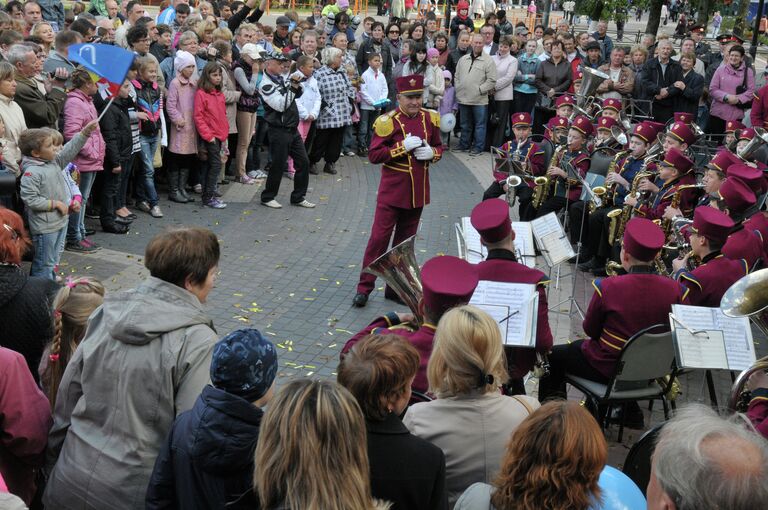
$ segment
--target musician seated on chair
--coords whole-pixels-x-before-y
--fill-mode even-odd
[[[595,148],[606,147],[615,148],[620,150],[624,148],[613,137],[611,129],[615,126],[623,130],[622,126],[619,121],[612,117],[608,116],[602,116],[597,119],[596,126],[596,136],[594,142]]]
[[[677,190],[681,186],[695,184],[695,175],[692,174],[693,162],[676,148],[672,148],[667,151],[663,160],[658,163],[659,172],[657,180],[653,183],[648,179],[643,179],[638,187],[640,191],[655,194],[653,201],[642,201],[634,197],[626,197],[625,203],[635,208],[635,214],[652,220],[671,219],[678,216],[690,217],[698,197],[695,189]]]
[[[553,340],[548,319],[548,306],[545,286],[549,283],[549,278],[541,271],[528,267],[516,258],[514,245],[515,233],[512,227],[506,202],[498,199],[492,199],[477,204],[471,214],[471,225],[479,232],[482,242],[489,250],[486,260],[477,264],[480,280],[528,284],[536,285],[538,293],[538,313],[536,331],[535,349],[505,346],[509,379],[503,386],[504,392],[509,395],[526,394],[522,378],[534,368],[537,353],[545,357],[552,348]]]
[[[768,256],[768,219],[763,211],[759,210],[761,207],[761,200],[765,195],[768,190],[768,182],[764,176],[764,173],[768,167],[757,161],[755,168],[752,163],[746,164],[739,161],[737,165],[736,163],[727,169],[727,178],[735,178],[740,180],[746,184],[755,195],[757,200],[756,204],[747,210],[745,214],[746,218],[744,222],[745,228],[758,231],[762,239],[764,250]]]
[[[704,194],[697,203],[696,207],[709,205],[712,196],[718,192],[726,177],[728,171],[730,167],[741,163],[739,159],[728,150],[720,150],[705,166],[705,171],[702,180],[704,187]]]
[[[622,103],[620,99],[611,98],[607,98],[602,101],[602,111],[601,115],[604,117],[609,117],[614,119],[618,121],[620,120],[620,114],[622,107]]]
[[[628,274],[593,280],[594,292],[583,322],[583,328],[588,338],[563,345],[555,345],[549,358],[550,366],[550,375],[541,379],[538,398],[542,402],[552,397],[565,398],[565,375],[569,374],[606,384],[615,372],[618,359],[625,344],[634,334],[658,323],[668,328],[671,305],[685,302],[685,288],[670,278],[655,274],[651,264],[658,255],[665,241],[664,235],[659,226],[644,218],[634,218],[628,222],[625,229],[620,257],[622,265]]]
[[[735,152],[737,154],[745,147],[746,147],[751,140],[756,137],[756,131],[752,128],[741,129],[737,134],[737,142]],[[749,159],[754,160],[754,158],[752,157]]]
[[[735,224],[726,214],[711,207],[702,207],[695,210],[693,223],[686,228],[691,250],[684,257],[673,259],[673,277],[688,289],[688,303],[695,306],[719,307],[722,297],[731,285],[749,272],[749,268],[745,259],[732,260],[722,256],[721,249]],[[691,265],[691,256],[700,262],[694,269]]]
[[[549,193],[536,213],[536,217],[559,211],[566,207],[570,201],[575,201],[579,200],[582,188],[581,182],[573,172],[577,172],[583,180],[587,172],[590,164],[590,158],[586,148],[587,143],[594,131],[590,119],[584,116],[578,116],[574,120],[568,132],[567,141],[567,146],[557,154],[553,155],[547,174],[549,181]]]
[[[694,404],[678,411],[672,419],[661,429],[659,439],[653,455],[649,482],[647,489],[647,510],[677,510],[752,509],[765,508],[768,500],[768,447],[764,439],[746,428],[743,420],[738,417],[724,418],[708,407]]]
[[[545,171],[544,164],[544,151],[534,142],[530,140],[531,130],[531,117],[529,113],[517,113],[512,115],[512,128],[515,138],[504,143],[500,148],[503,154],[508,160],[513,161],[522,169],[534,176],[544,175]],[[519,204],[519,216],[522,221],[529,221],[534,216],[530,207],[533,184],[532,179],[524,179],[515,191]],[[503,172],[494,171],[494,181],[483,194],[483,200],[500,197],[507,192],[506,180],[511,174]]]
[[[426,394],[428,387],[426,369],[431,352],[436,325],[444,313],[453,307],[463,305],[468,303],[479,281],[477,267],[463,260],[452,256],[438,256],[427,261],[421,269],[421,279],[423,290],[423,295],[419,302],[419,312],[423,318],[423,323],[414,331],[396,328],[392,332],[388,328],[414,322],[414,314],[392,312],[377,318],[365,328],[346,342],[341,353],[341,358],[360,340],[370,334],[380,334],[395,333],[406,338],[416,347],[420,355],[419,369],[412,386],[415,390]]]
[[[735,177],[728,177],[721,187],[718,193],[725,205],[725,211],[735,223],[734,227],[728,237],[722,249],[722,253],[728,258],[734,260],[745,259],[749,265],[750,271],[754,269],[759,261],[764,265],[768,261],[763,244],[763,240],[759,230],[745,221],[749,218],[751,211],[755,211],[756,197],[753,191],[741,180]]]
[[[555,146],[566,143],[568,131],[570,124],[568,117],[557,115],[549,120],[546,125],[545,128],[544,138],[551,142]]]
[[[725,136],[723,141],[723,145],[727,148],[734,142],[737,140],[737,133],[742,130],[747,128],[744,124],[739,121],[735,120],[731,120],[726,123],[725,132]]]
[[[620,239],[614,240],[615,248],[609,243],[609,229],[611,221],[607,214],[613,210],[624,206],[626,197],[636,176],[642,169],[647,150],[652,141],[656,139],[657,131],[651,123],[641,122],[635,126],[629,141],[629,155],[618,159],[613,171],[609,171],[606,176],[605,185],[607,189],[603,207],[598,208],[589,216],[588,227],[588,235],[586,240],[584,261],[577,268],[582,271],[590,271],[599,276],[605,276],[605,266],[608,259],[613,258],[618,258],[618,247]],[[650,162],[644,170],[653,172],[656,168],[655,163]],[[614,221],[620,221],[617,217]]]
[[[682,122],[674,122],[664,136],[663,147],[665,152],[669,151],[670,148],[674,148],[684,153],[696,142],[696,136],[688,125]]]

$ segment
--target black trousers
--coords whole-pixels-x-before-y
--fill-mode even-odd
[[[492,137],[485,137],[490,140],[490,145],[497,147],[501,146],[504,142],[506,137],[506,131],[509,124],[510,117],[513,110],[514,100],[506,100],[498,101],[498,100],[494,102],[495,111],[498,115],[499,121],[497,125],[493,127],[493,130],[487,131],[493,133]]]
[[[567,373],[601,383],[608,383],[607,378],[590,365],[580,349],[583,342],[593,340],[578,340],[569,344],[559,345],[554,346],[549,356],[550,372],[548,376],[541,378],[539,388],[539,401],[543,402],[551,398],[566,399],[566,393],[565,374]]]
[[[673,118],[676,109],[672,106],[661,105],[656,100],[652,104],[652,110],[653,116],[655,121],[665,124],[671,118]]]
[[[589,253],[601,260],[606,260],[612,256],[612,246],[608,243],[608,239],[610,220],[607,215],[611,211],[616,207],[601,207],[589,216],[589,234],[588,247]]]
[[[294,180],[294,187],[289,201],[293,204],[297,204],[303,201],[307,191],[309,178],[309,162],[304,143],[296,128],[286,128],[270,126],[269,131],[269,150],[272,160],[264,190],[261,195],[261,201],[265,203],[275,199],[278,193],[283,174],[287,169],[287,158],[292,157],[295,171]]]
[[[105,168],[102,174],[101,205],[99,213],[100,215],[100,222],[102,226],[114,225],[116,215],[115,212],[118,208],[118,196],[123,172],[128,172],[131,159],[129,158],[120,162],[121,169],[121,173],[113,173],[111,168]]]
[[[538,135],[543,135],[545,130],[545,126],[551,118],[555,116],[555,111],[548,108],[544,108],[537,106],[534,108],[533,129],[533,134]]]
[[[551,212],[557,213],[568,205],[568,200],[564,197],[550,197],[543,202],[541,206],[536,212],[534,217],[536,218],[541,217]]]
[[[716,116],[710,115],[708,121],[707,130],[708,134],[717,135],[723,135],[725,130],[726,125],[726,121]]]
[[[221,168],[221,141],[216,139],[212,142],[203,142],[207,158],[205,164],[201,167],[200,176],[200,183],[202,186],[202,202],[206,203],[214,198]]]
[[[311,164],[317,163],[320,159],[324,159],[326,163],[331,164],[335,163],[339,158],[343,142],[344,126],[336,128],[322,129],[316,129],[315,137],[309,157]]]
[[[535,210],[532,209],[531,205],[533,190],[524,183],[523,183],[516,188],[517,201],[519,205],[519,213],[520,221],[529,221],[535,217]],[[494,181],[484,192],[482,201],[494,198],[505,196],[505,193],[502,186],[498,181]]]
[[[576,243],[581,239],[584,247],[586,246],[589,235],[589,222],[588,224],[589,214],[587,208],[587,202],[580,200],[571,203],[568,210],[569,216],[568,222],[569,238],[572,243]],[[587,258],[582,260],[586,262]]]
[[[532,113],[535,105],[537,94],[530,94],[520,93],[515,90],[514,96],[514,100],[513,113]]]

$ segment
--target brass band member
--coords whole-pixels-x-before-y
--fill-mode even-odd
[[[733,260],[744,259],[748,262],[750,270],[753,270],[758,262],[763,262],[767,260],[760,233],[752,226],[744,223],[749,216],[749,211],[754,209],[756,202],[756,197],[753,191],[740,179],[733,177],[728,177],[719,190],[719,194],[726,207],[726,212],[735,223],[734,227],[721,251],[725,256]]]
[[[725,134],[723,145],[728,148],[732,143],[736,141],[736,133],[742,130],[746,129],[746,126],[738,120],[731,120],[726,123]]]
[[[705,165],[705,172],[702,181],[704,185],[704,194],[699,200],[695,206],[698,207],[709,205],[712,196],[718,192],[725,179],[730,167],[742,163],[739,159],[728,150],[721,150]]]
[[[516,259],[514,249],[515,233],[512,229],[507,203],[498,199],[491,199],[478,204],[473,210],[471,216],[472,225],[480,234],[483,243],[488,249],[487,259],[477,265],[480,280],[485,280],[514,283],[532,284],[537,286],[538,296],[538,312],[536,332],[535,350],[528,348],[518,348],[506,346],[507,364],[510,379],[504,388],[508,395],[526,394],[522,378],[535,366],[536,352],[545,355],[552,349],[553,341],[548,319],[548,306],[545,286],[549,283],[548,277],[542,272],[519,263]]]
[[[635,177],[645,165],[643,160],[650,145],[656,138],[657,132],[652,123],[643,122],[635,126],[629,141],[629,154],[625,157],[619,159],[614,171],[609,171],[606,177],[605,184],[608,190],[604,206],[594,211],[589,218],[589,233],[586,245],[586,255],[592,258],[585,257],[584,262],[578,268],[583,271],[591,271],[595,274],[604,276],[604,269],[606,262],[612,255],[613,248],[608,241],[608,229],[611,220],[607,216],[610,211],[624,206],[625,199]],[[652,162],[646,165],[645,171],[655,171],[656,165]]]
[[[554,145],[556,146],[566,142],[570,123],[567,117],[560,116],[552,117],[545,126],[544,138],[550,141]]]
[[[755,195],[758,201],[755,205],[746,211],[746,218],[744,222],[745,228],[758,231],[762,237],[763,247],[768,256],[768,219],[763,211],[759,210],[761,205],[760,200],[768,190],[768,182],[764,176],[764,172],[768,167],[761,163],[757,162],[757,167],[739,162],[727,169],[727,178],[737,178],[746,184]]]
[[[585,150],[588,139],[593,133],[593,127],[589,119],[584,116],[577,116],[568,132],[566,148],[560,152],[560,157],[554,156],[546,175],[552,182],[549,188],[552,193],[543,203],[537,212],[537,217],[563,209],[571,201],[575,201],[579,199],[582,187],[579,180],[572,174],[567,173],[570,167],[583,178],[587,173],[590,163],[589,155]]]
[[[613,140],[612,129],[615,126],[623,130],[622,126],[618,120],[612,117],[604,115],[598,118],[596,124],[596,136],[594,142],[595,148],[602,147],[607,147],[614,148],[619,150],[624,148],[617,141]]]
[[[565,374],[567,373],[606,384],[616,369],[616,363],[625,344],[636,333],[655,324],[668,325],[671,305],[683,303],[685,299],[685,288],[670,278],[654,274],[651,263],[658,255],[665,241],[663,233],[657,225],[645,218],[634,218],[628,222],[625,230],[620,257],[622,265],[629,274],[593,280],[594,292],[583,322],[583,330],[589,338],[555,346],[550,356],[550,375],[541,379],[539,390],[539,400],[543,402],[552,396],[565,397]]]
[[[696,136],[687,124],[680,122],[674,122],[665,135],[663,145],[665,153],[671,148],[675,148],[684,153],[696,142]]]
[[[555,108],[556,116],[563,117],[569,120],[573,113],[575,102],[574,97],[569,94],[565,94],[557,98],[555,102]]]
[[[620,99],[612,98],[605,98],[602,103],[602,111],[601,116],[606,117],[612,118],[615,120],[620,121],[620,113],[622,109],[622,103]]]
[[[688,303],[695,306],[719,307],[721,299],[730,286],[750,271],[745,259],[732,260],[723,256],[721,250],[735,224],[725,213],[710,207],[700,207],[695,210],[693,223],[687,227],[691,250],[684,258],[675,258],[672,263],[675,278],[688,289]],[[701,262],[694,270],[687,270],[689,256],[696,256]]]
[[[544,151],[534,142],[530,140],[531,130],[531,117],[529,113],[517,113],[512,116],[512,129],[515,136],[514,140],[507,141],[500,148],[509,159],[530,163],[528,165],[531,175],[538,176],[544,175],[545,171],[544,164]],[[519,216],[522,221],[527,221],[533,218],[530,208],[533,184],[532,180],[524,180],[517,188],[516,195],[519,202]],[[504,181],[510,176],[506,173],[494,171],[494,181],[483,194],[483,200],[501,197],[507,190],[507,186]]]

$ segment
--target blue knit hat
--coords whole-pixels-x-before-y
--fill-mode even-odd
[[[255,401],[264,396],[272,385],[276,376],[278,366],[276,349],[273,343],[263,337],[257,329],[242,329],[230,333],[220,340],[214,347],[210,370],[211,383],[217,388],[241,397],[250,402]]]

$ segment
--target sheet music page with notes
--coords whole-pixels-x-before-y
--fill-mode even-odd
[[[535,250],[531,224],[528,222],[512,222],[512,227],[515,233],[515,237],[514,242],[516,254],[519,263],[523,264],[530,268],[534,268],[536,261]]]
[[[704,369],[729,369],[723,333],[719,331],[711,330],[697,334],[693,334],[678,325],[674,328],[680,366],[685,368]]]
[[[546,260],[547,264],[551,267],[556,265],[569,259],[575,254],[561,224],[554,212],[530,221],[534,238]]]
[[[478,285],[470,301],[471,304],[489,313],[499,324],[505,344],[524,347],[535,347],[536,317],[538,309],[538,293],[535,285],[510,283],[481,280]],[[505,314],[500,315],[499,306],[509,309]]]
[[[749,319],[745,317],[739,318],[732,318],[727,316],[718,308],[701,307],[686,305],[673,305],[673,314],[687,327],[694,330],[718,331],[722,333],[728,364],[728,369],[740,371],[745,370],[755,362],[756,357]],[[679,324],[675,324],[673,328],[677,331],[685,329]]]
[[[474,264],[484,261],[487,256],[487,248],[482,244],[480,234],[472,225],[469,217],[461,217],[461,225],[464,233],[468,256],[467,261]]]

